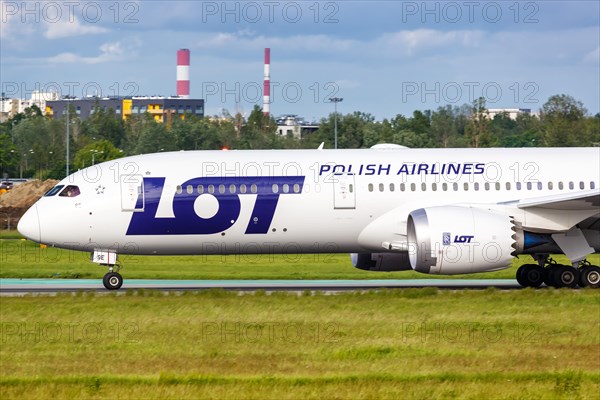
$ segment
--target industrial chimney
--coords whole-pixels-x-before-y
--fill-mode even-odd
[[[264,83],[263,106],[263,111],[264,115],[268,116],[270,112],[270,48],[265,48],[264,72]]]
[[[186,99],[190,99],[190,76],[189,72],[190,64],[190,49],[180,49],[177,53],[177,96]]]

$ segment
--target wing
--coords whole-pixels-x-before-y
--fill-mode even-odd
[[[533,232],[563,232],[567,231],[579,223],[587,219],[593,219],[597,220],[600,216],[600,190],[589,190],[520,200],[508,203],[504,203],[504,205],[513,206],[522,211],[522,220],[523,228]]]

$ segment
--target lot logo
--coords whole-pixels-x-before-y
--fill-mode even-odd
[[[444,232],[443,235],[443,245],[448,246],[452,244],[450,243],[470,243],[474,239],[474,235],[456,235],[453,242],[451,240],[451,233],[449,232]]]
[[[138,197],[136,208],[141,208],[144,203],[143,211],[133,213],[126,235],[166,235],[211,234],[223,232],[232,227],[238,220],[241,210],[240,196],[252,195],[256,197],[253,209],[245,231],[246,234],[267,234],[274,216],[280,195],[296,195],[302,193],[305,176],[278,176],[274,177],[216,177],[194,178],[183,183],[174,197],[172,206],[174,217],[156,217],[166,178],[144,178],[144,198]],[[212,217],[204,218],[196,214],[195,203],[199,196],[214,196],[218,204],[218,208]]]

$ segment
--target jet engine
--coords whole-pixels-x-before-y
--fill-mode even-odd
[[[466,206],[441,206],[419,209],[410,213],[407,221],[408,253],[411,267],[415,270],[423,273],[448,275],[492,271],[509,267],[518,247],[516,229],[511,216],[496,210]]]

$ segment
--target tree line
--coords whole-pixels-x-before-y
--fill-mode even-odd
[[[338,148],[366,148],[379,143],[393,143],[413,148],[456,147],[578,147],[600,145],[600,113],[591,117],[581,102],[568,95],[561,94],[550,97],[540,110],[539,116],[523,113],[512,119],[506,114],[499,114],[490,119],[487,114],[485,100],[481,98],[461,106],[441,106],[436,110],[416,110],[410,116],[400,115],[377,122],[371,114],[357,111],[349,114],[331,114],[320,121],[318,130],[298,138],[277,135],[277,125],[272,117],[264,116],[259,106],[255,106],[246,120],[239,114],[231,118],[199,117],[186,114],[183,119],[175,118],[169,123],[158,123],[148,114],[133,116],[125,121],[112,110],[97,108],[91,116],[83,121],[75,117],[69,120],[71,172],[97,163],[129,155],[179,150],[252,149],[286,149],[317,148],[323,141],[326,148],[333,148],[335,120],[337,116]],[[2,177],[49,178],[61,179],[65,176],[66,158],[66,118],[56,119],[43,116],[40,109],[33,106],[0,124],[0,173]]]

